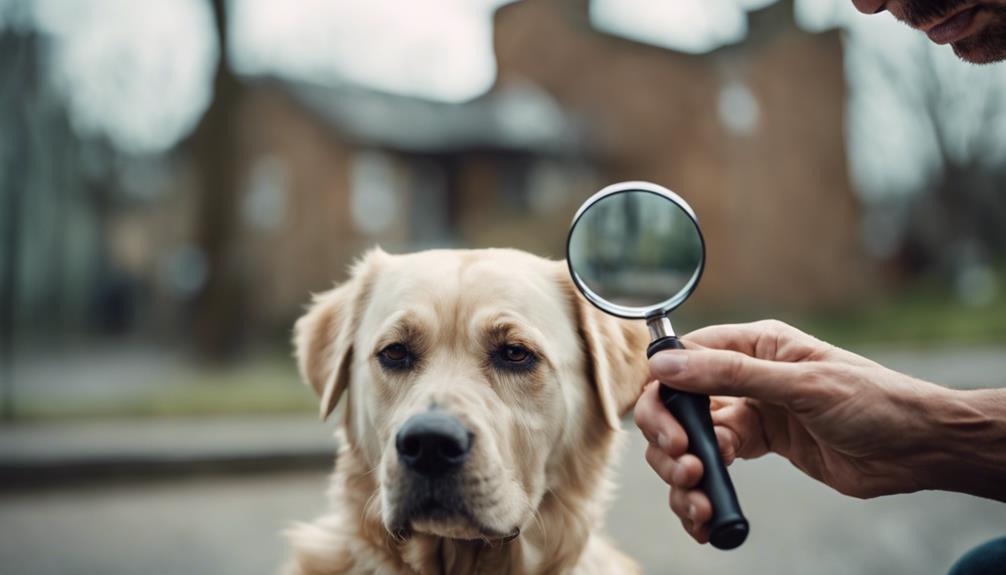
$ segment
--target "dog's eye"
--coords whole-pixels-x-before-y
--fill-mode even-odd
[[[531,355],[528,349],[519,346],[511,345],[503,347],[503,358],[507,361],[514,363],[522,363],[528,360]]]
[[[393,361],[400,361],[406,359],[408,356],[408,349],[403,344],[399,344],[392,344],[382,349],[380,353],[386,359]]]
[[[520,370],[529,369],[535,365],[537,358],[534,353],[524,346],[518,345],[503,345],[493,354],[496,365],[505,369],[516,370]]]
[[[394,343],[385,347],[378,352],[378,360],[385,368],[394,369],[408,369],[414,361],[414,357],[406,346],[400,343]]]

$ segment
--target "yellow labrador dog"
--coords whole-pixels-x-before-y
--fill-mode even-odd
[[[340,449],[331,483],[329,512],[312,523],[296,525],[289,533],[294,553],[286,573],[300,575],[355,573],[398,574],[615,574],[639,572],[635,563],[612,547],[599,532],[609,491],[609,471],[620,431],[620,416],[632,406],[647,379],[646,332],[641,322],[623,322],[597,311],[575,292],[564,264],[513,250],[439,250],[399,256],[371,250],[353,269],[350,281],[318,296],[295,328],[296,351],[302,375],[321,397],[321,415],[326,418],[341,402]]]

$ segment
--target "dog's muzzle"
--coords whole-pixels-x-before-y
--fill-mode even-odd
[[[395,445],[399,462],[405,473],[395,490],[393,513],[387,528],[399,539],[408,538],[416,521],[440,523],[449,531],[459,527],[471,536],[494,542],[508,542],[520,535],[520,528],[507,529],[503,532],[486,527],[476,511],[467,488],[465,464],[471,454],[475,435],[458,418],[435,408],[411,417],[402,425],[395,437]]]
[[[396,435],[396,447],[400,461],[405,468],[421,476],[429,478],[440,477],[456,471],[465,463],[471,448],[472,434],[459,420],[438,410],[432,410],[412,416],[407,420]]]

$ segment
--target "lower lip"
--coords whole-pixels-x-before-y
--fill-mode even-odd
[[[927,35],[931,41],[937,44],[947,44],[959,40],[965,36],[969,29],[974,19],[975,14],[978,8],[974,7],[963,11],[944,22],[927,31]]]

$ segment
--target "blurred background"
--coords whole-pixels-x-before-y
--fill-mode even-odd
[[[971,66],[885,15],[864,17],[846,0],[421,0],[298,0],[0,0],[0,516],[0,571],[15,573],[270,573],[286,557],[279,531],[291,521],[319,514],[333,447],[330,424],[317,423],[315,398],[298,380],[288,344],[290,328],[310,296],[345,277],[347,264],[373,244],[398,253],[433,247],[510,246],[561,259],[569,220],[579,203],[606,184],[625,179],[653,180],[682,194],[698,212],[709,250],[704,281],[675,320],[680,332],[714,322],[776,317],[919,377],[964,389],[1006,384],[1006,66]],[[608,531],[652,573],[943,573],[965,549],[1006,529],[1006,507],[993,502],[949,494],[921,494],[860,503],[831,493],[772,458],[736,464],[735,480],[755,529],[748,545],[728,555],[692,545],[662,505],[666,492],[643,464],[641,440],[634,434],[621,469],[624,488],[608,521]]]

